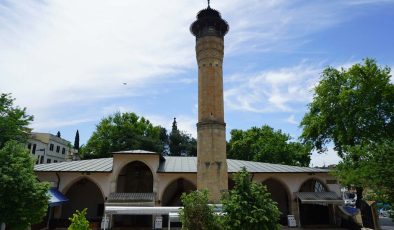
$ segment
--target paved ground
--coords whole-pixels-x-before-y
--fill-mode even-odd
[[[382,230],[394,230],[394,223],[390,218],[386,217],[380,217],[379,220],[381,227]]]

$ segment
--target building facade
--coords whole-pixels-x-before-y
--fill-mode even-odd
[[[29,151],[36,159],[36,164],[42,164],[62,162],[69,160],[75,151],[71,146],[70,142],[62,138],[52,134],[48,133],[44,133],[32,132],[29,136],[29,138],[26,146]]]
[[[155,214],[143,215],[135,213],[128,213],[110,212],[115,209],[121,210],[126,207],[181,207],[180,197],[182,193],[197,190],[197,157],[164,157],[157,153],[139,150],[115,152],[112,158],[107,158],[37,165],[34,170],[41,181],[48,181],[68,198],[68,202],[54,209],[54,219],[59,226],[67,226],[67,219],[77,210],[88,208],[88,218],[94,222],[100,222],[105,213],[111,217],[111,226],[116,227],[151,227]],[[295,215],[298,225],[336,225],[335,211],[336,205],[342,203],[340,196],[340,187],[334,177],[330,175],[328,170],[322,169],[226,159],[228,166],[227,170],[229,190],[234,186],[233,175],[244,167],[252,174],[253,181],[266,185],[273,198],[277,203],[281,213],[281,223],[285,225],[287,221],[287,215]],[[169,213],[162,215],[166,221]]]

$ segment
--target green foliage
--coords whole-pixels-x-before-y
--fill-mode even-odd
[[[86,218],[87,208],[86,208],[81,211],[77,210],[76,209],[76,213],[74,213],[72,217],[69,218],[70,222],[71,220],[71,224],[68,228],[68,230],[89,230],[91,229],[89,223],[89,222]]]
[[[38,182],[33,171],[34,161],[27,150],[20,144],[15,141],[8,141],[0,151],[0,223],[6,223],[6,225],[12,229],[26,229],[27,226],[40,222],[46,213],[48,205],[48,194],[49,184]]]
[[[27,115],[26,112],[26,108],[20,108],[13,105],[15,99],[11,98],[11,94],[1,94],[0,97],[0,148],[2,148],[7,141],[12,140],[16,140],[22,143],[26,141],[29,129],[28,128],[29,123],[33,120],[33,116]]]
[[[160,138],[162,135],[162,127],[158,126],[153,126],[150,121],[133,113],[120,113],[118,112],[101,120],[96,129],[86,144],[81,150],[83,157],[88,158],[109,157],[111,152],[124,150],[137,149],[159,152],[163,152],[163,144]]]
[[[74,144],[73,148],[77,150],[79,150],[80,146],[80,142],[79,131],[78,129],[76,132],[74,143]]]
[[[352,184],[358,186],[362,186],[367,188],[367,199],[380,201],[385,203],[389,203],[394,208],[394,142],[391,140],[385,140],[378,143],[373,143],[367,146],[360,146],[350,147],[347,151],[352,153],[349,156],[345,157],[341,163],[336,167],[335,175],[340,178],[341,182],[344,184]],[[353,155],[357,155],[359,160],[355,161]]]
[[[267,190],[265,186],[251,181],[251,177],[244,167],[241,172],[238,173],[234,176],[235,180],[235,185],[234,189],[229,191],[227,195],[224,195],[222,200],[223,206],[223,210],[226,214],[223,218],[223,229],[234,230],[274,230],[279,229],[279,224],[278,224],[280,213],[276,203],[271,198],[271,194]]]
[[[178,130],[177,125],[176,119],[174,117],[174,121],[172,125],[172,129],[170,134],[169,137],[169,141],[170,155],[175,156],[179,156],[183,155],[190,156],[196,156],[197,154],[197,143],[196,139],[192,137],[188,134]]]
[[[349,174],[348,178],[341,178],[351,184],[360,184],[357,188],[357,198],[356,206],[360,208],[360,202],[363,196],[363,189],[361,186],[369,186],[359,181],[360,177],[356,174],[350,173],[353,170],[357,171],[359,167],[359,163],[363,160],[360,150],[373,144],[381,142],[383,140],[394,140],[394,85],[390,81],[390,68],[386,67],[379,67],[374,59],[366,59],[363,64],[355,64],[351,68],[338,70],[332,67],[328,67],[323,71],[320,82],[315,89],[315,94],[312,102],[309,106],[309,110],[305,115],[301,123],[303,130],[301,137],[305,143],[309,143],[319,152],[325,152],[328,143],[333,143],[338,155],[346,161],[340,170],[344,172],[348,170]]]
[[[344,157],[346,146],[353,146],[376,141],[382,138],[389,138],[394,139],[394,86],[390,81],[390,68],[386,67],[379,67],[373,59],[366,59],[363,64],[356,64],[347,70],[344,69],[338,70],[332,67],[328,67],[323,71],[320,82],[315,89],[315,94],[312,102],[309,106],[309,111],[305,115],[301,123],[303,129],[302,138],[304,142],[310,143],[320,152],[326,151],[326,146],[329,142],[333,142],[335,150],[337,150],[340,156]]]
[[[308,166],[310,162],[311,149],[309,145],[296,142],[291,142],[291,137],[287,134],[281,132],[281,130],[276,131],[267,125],[265,125],[260,128],[254,127],[245,131],[235,129],[231,131],[231,138],[228,144],[228,158],[235,159],[254,161],[273,163],[301,166]]]
[[[188,194],[184,193],[182,194],[181,199],[183,204],[183,208],[180,212],[180,217],[182,224],[182,229],[187,230],[213,230],[217,229],[217,230],[221,229],[218,223],[218,217],[214,214],[213,207],[208,205],[208,191],[205,190],[201,191],[197,190],[192,192]]]

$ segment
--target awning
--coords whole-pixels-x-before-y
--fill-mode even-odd
[[[302,204],[342,204],[344,203],[342,199],[334,192],[299,192],[295,194],[300,200]]]
[[[58,206],[65,202],[67,202],[70,200],[62,194],[57,188],[50,188],[48,192],[49,196],[50,196],[49,205],[51,207]]]

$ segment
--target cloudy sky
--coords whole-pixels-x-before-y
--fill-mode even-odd
[[[79,129],[82,143],[87,141],[100,119],[115,112],[134,112],[149,119],[152,123],[170,128],[173,117],[177,118],[179,128],[196,136],[197,104],[197,72],[194,46],[196,41],[188,30],[198,11],[207,6],[204,0],[122,0],[110,1],[88,0],[49,0],[23,1],[0,0],[0,93],[12,93],[18,105],[25,107],[35,118],[32,125],[34,131],[55,133],[60,130],[64,138],[73,141],[76,130]],[[211,6],[219,10],[230,25],[230,30],[225,39],[224,77],[226,122],[228,132],[232,129],[245,129],[266,124],[290,134],[296,140],[301,132],[299,124],[313,96],[313,87],[318,82],[320,73],[326,66],[348,67],[366,57],[375,58],[380,65],[394,66],[394,0],[317,0],[313,1],[285,0],[212,0]],[[312,166],[335,163],[339,160],[331,149],[328,154],[321,155],[313,154]]]

